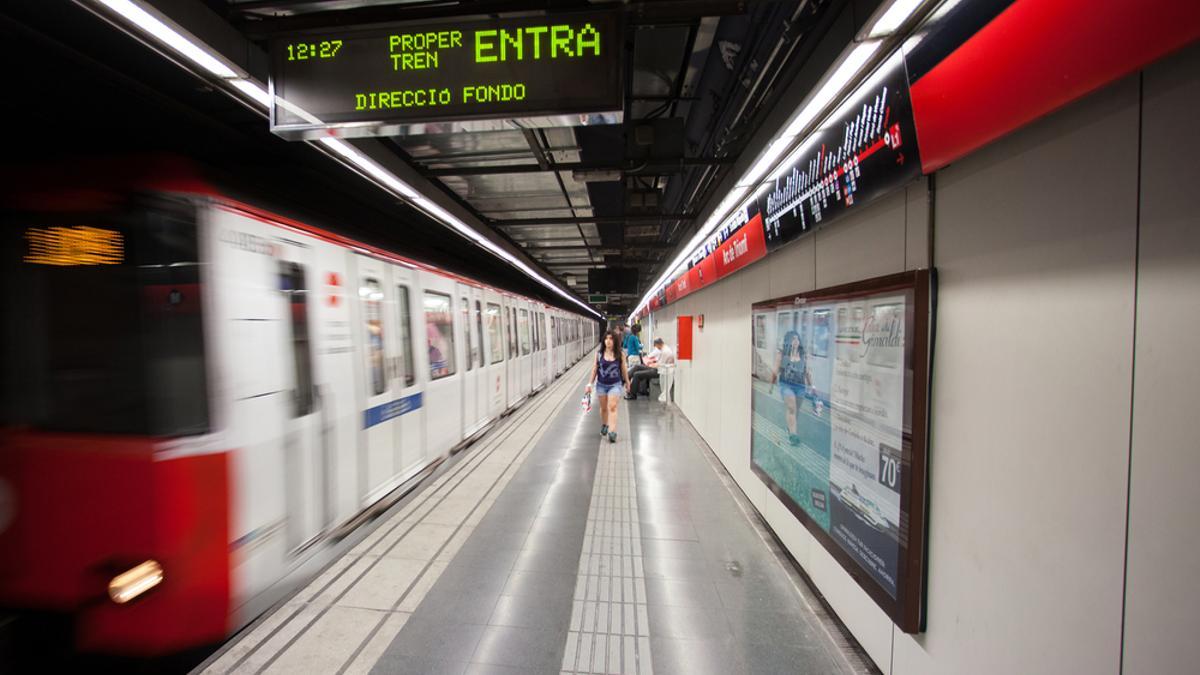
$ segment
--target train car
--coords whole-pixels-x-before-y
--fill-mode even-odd
[[[281,582],[320,549],[414,486],[434,466],[535,390],[530,312],[568,313],[231,198],[184,162],[155,160],[91,166],[77,185],[57,171],[26,172],[25,186],[6,197],[2,242],[4,415],[0,439],[0,608],[69,615],[77,649],[154,656],[222,640],[282,596]]]

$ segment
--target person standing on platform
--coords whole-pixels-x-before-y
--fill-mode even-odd
[[[627,400],[634,400],[640,394],[648,397],[650,382],[658,373],[658,368],[672,366],[676,363],[673,350],[665,344],[660,336],[653,341],[653,347],[646,357],[643,363],[629,368],[631,383],[630,393],[626,396]]]
[[[610,331],[605,334],[586,390],[590,395],[594,384],[599,399],[602,421],[601,436],[607,436],[611,443],[615,443],[617,438],[617,420],[619,400],[622,396],[622,383],[629,387],[629,379],[615,331]]]
[[[799,334],[793,330],[786,333],[777,355],[773,380],[778,382],[787,410],[786,416],[790,445],[797,446],[801,442],[797,431],[797,420],[798,400],[806,398],[808,390],[811,389],[811,376],[807,369],[805,352]]]
[[[621,346],[625,354],[629,368],[635,365],[641,364],[642,345],[639,335],[641,327],[640,324],[636,324],[631,327],[630,331],[625,337]]]

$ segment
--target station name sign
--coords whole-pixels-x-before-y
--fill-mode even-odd
[[[306,138],[329,128],[381,128],[455,120],[524,119],[553,116],[612,113],[622,110],[622,44],[620,15],[612,12],[579,13],[400,25],[357,31],[333,31],[274,40],[271,45],[272,131],[287,137]]]

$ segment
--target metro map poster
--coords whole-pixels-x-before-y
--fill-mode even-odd
[[[754,471],[895,619],[907,603],[905,575],[914,567],[909,555],[914,487],[919,489],[923,516],[925,403],[915,406],[914,383],[919,380],[922,400],[925,390],[927,354],[914,358],[927,346],[927,293],[918,292],[921,277],[928,290],[927,273],[909,273],[846,287],[757,303],[752,310],[753,348],[751,458]],[[915,463],[920,477],[906,475],[914,470],[914,411],[918,412],[919,461]]]

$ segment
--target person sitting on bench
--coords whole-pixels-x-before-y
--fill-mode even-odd
[[[649,396],[650,381],[658,375],[658,366],[664,367],[674,365],[675,357],[673,350],[666,346],[664,341],[661,337],[654,340],[654,347],[645,359],[645,365],[637,365],[630,369],[631,384],[630,391],[626,398],[633,401],[638,394]]]

